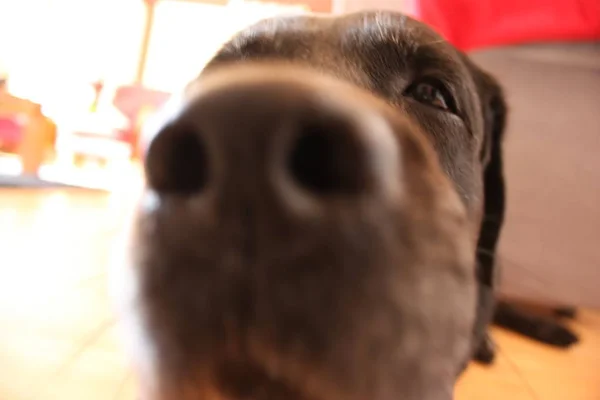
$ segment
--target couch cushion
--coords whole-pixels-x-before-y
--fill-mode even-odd
[[[516,46],[472,53],[476,62],[499,78],[505,89],[510,110],[505,146],[508,205],[506,227],[502,234],[499,250],[503,267],[502,293],[536,301],[600,307],[600,150],[600,44],[595,43]]]

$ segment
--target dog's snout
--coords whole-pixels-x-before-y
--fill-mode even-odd
[[[355,198],[374,193],[378,188],[397,182],[397,147],[391,129],[377,111],[358,101],[283,79],[271,81],[239,82],[233,79],[215,88],[202,92],[191,101],[182,112],[162,129],[151,143],[146,158],[146,169],[149,186],[160,193],[190,195],[198,194],[211,187],[253,182],[258,187],[265,188],[289,203],[301,199],[317,202],[330,198]]]
[[[280,192],[287,197],[288,202],[301,199],[309,199],[317,202],[333,198],[350,200],[372,195],[376,196],[397,186],[399,181],[398,156],[397,145],[390,127],[381,115],[366,105],[354,104],[340,97],[338,103],[327,101],[315,105],[311,103],[310,111],[300,113],[290,126],[285,145],[278,149],[281,154],[277,154],[281,162],[274,164],[275,174],[281,178],[275,181]]]
[[[182,122],[176,121],[165,126],[159,133],[149,147],[146,159],[146,173],[149,186],[161,193],[172,194],[190,194],[201,192],[207,184],[209,176],[207,157],[208,157],[206,145],[201,133],[195,126]]]
[[[404,393],[410,399],[450,399],[450,381],[469,349],[475,311],[475,277],[471,227],[465,209],[450,181],[445,176],[433,147],[412,116],[363,89],[318,71],[273,63],[208,68],[163,117],[167,120],[151,140],[145,159],[148,190],[142,198],[133,230],[121,304],[131,312],[125,321],[132,334],[133,353],[141,377],[148,383],[148,396],[158,399],[224,398],[321,399],[388,399]]]
[[[282,157],[284,162],[281,167],[285,168],[285,175],[292,185],[296,185],[307,193],[316,196],[325,196],[332,195],[349,196],[358,195],[368,189],[369,179],[368,152],[351,121],[340,115],[328,115],[325,109],[314,115],[306,115],[299,119],[292,127],[292,133],[289,147],[283,149]]]

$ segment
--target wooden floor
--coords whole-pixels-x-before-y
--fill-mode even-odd
[[[87,400],[136,399],[136,393],[115,335],[114,322],[107,299],[105,269],[111,243],[127,214],[128,194],[103,195],[83,192],[0,190],[0,400],[42,399],[47,400]],[[494,332],[500,348],[500,355],[495,366],[489,369],[473,365],[458,385],[456,400],[600,400],[600,312],[584,311],[572,325],[582,338],[581,344],[567,351],[555,350],[500,330]]]

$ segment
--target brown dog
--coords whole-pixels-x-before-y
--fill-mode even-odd
[[[248,28],[224,46],[182,97],[181,102],[149,146],[146,162],[148,186],[135,226],[131,267],[120,272],[129,285],[120,291],[124,325],[129,328],[134,360],[145,399],[168,400],[214,399],[365,400],[451,400],[455,381],[481,341],[491,313],[491,274],[498,223],[487,233],[484,213],[494,213],[503,198],[499,153],[505,110],[501,92],[496,82],[426,26],[399,13],[371,12],[337,17],[295,17],[271,19]],[[484,204],[484,197],[494,190],[495,202]],[[483,248],[478,264],[476,254],[478,245]]]

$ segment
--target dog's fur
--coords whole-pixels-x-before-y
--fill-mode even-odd
[[[223,47],[185,94],[180,111],[151,143],[146,163],[150,193],[156,197],[152,207],[141,206],[136,228],[133,267],[134,292],[130,293],[135,309],[126,311],[125,317],[144,339],[136,360],[149,397],[159,399],[365,399],[450,400],[454,381],[479,347],[487,345],[486,328],[493,314],[494,256],[504,212],[504,182],[502,172],[502,138],[507,110],[499,83],[425,25],[403,15],[389,12],[367,12],[338,17],[299,16],[266,20],[244,30]],[[340,182],[333,196],[316,196],[315,207],[294,209],[273,192],[272,183],[261,171],[273,168],[269,162],[281,125],[291,115],[322,128],[349,132],[334,151],[357,161],[350,165],[341,160]],[[398,147],[401,155],[388,155],[399,167],[384,166],[379,174],[362,174],[373,167],[345,148],[353,134],[361,135],[354,119],[363,115],[380,115],[393,132],[392,149]],[[448,103],[447,111],[419,99],[413,89],[418,82],[435,87]],[[314,101],[325,98],[343,112],[334,119],[328,106]],[[189,137],[190,132],[206,142],[202,149]]]

